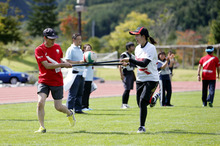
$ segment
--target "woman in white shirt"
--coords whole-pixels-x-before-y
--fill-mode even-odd
[[[136,65],[137,65],[137,78],[136,82],[137,96],[136,94],[137,103],[140,109],[140,126],[138,129],[137,133],[142,133],[146,131],[145,128],[145,123],[147,115],[147,105],[148,107],[149,103],[152,108],[156,103],[158,95],[153,97],[153,94],[156,89],[158,85],[159,77],[157,69],[157,60],[158,62],[157,52],[155,46],[152,44],[156,44],[155,40],[151,37],[150,37],[147,29],[143,27],[139,27],[134,31],[132,31],[128,32],[132,35],[135,35],[135,38],[138,44],[135,49],[135,59],[128,58],[122,59],[123,65],[126,65],[125,61],[126,62],[130,62]],[[150,42],[147,41],[150,40]]]

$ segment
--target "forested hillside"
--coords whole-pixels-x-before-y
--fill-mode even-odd
[[[130,0],[86,0],[86,4],[85,4],[88,8],[88,10],[82,14],[83,17],[87,22],[85,29],[90,37],[91,35],[91,31],[92,21],[96,22],[95,23],[95,34],[98,38],[111,33],[120,22],[123,22],[126,15],[132,11],[135,11],[141,13],[146,13],[150,18],[154,20],[158,19],[159,15],[166,13],[166,14],[173,15],[172,20],[172,27],[170,31],[175,30],[179,30],[183,31],[187,29],[197,30],[202,28],[200,27],[205,27],[209,25],[211,19],[216,19],[218,15],[218,11],[220,10],[220,0],[159,0],[134,0],[136,1]],[[27,20],[30,9],[27,3],[31,4],[31,0],[11,0],[9,5],[15,6],[21,9],[23,14],[25,15],[25,20]],[[65,9],[66,5],[72,5],[70,4],[76,5],[76,0],[57,0],[58,9],[56,10],[59,11]],[[0,0],[1,1],[7,1],[5,0]],[[166,12],[163,11],[166,9]]]
[[[123,0],[87,0],[86,4],[88,7],[88,12],[84,16],[90,22],[86,25],[86,29],[88,32],[91,27],[91,23],[94,19],[96,26],[96,36],[100,37],[104,35],[108,34],[115,29],[115,26],[124,21],[125,16],[132,11],[134,11],[142,13],[146,13],[150,18],[154,20],[158,19],[159,15],[164,14],[164,10],[168,10],[165,13],[168,13],[169,15],[173,15],[172,20],[173,23],[171,27],[175,30],[179,30],[183,31],[187,29],[197,30],[199,28],[204,27],[209,25],[211,19],[216,19],[218,15],[218,11],[220,10],[220,0],[190,0],[192,1],[186,0],[137,0],[133,1]],[[65,4],[65,1],[60,2]]]
[[[87,10],[82,12],[82,17],[81,21],[82,27],[83,44],[88,43],[92,45],[95,52],[100,53],[117,51],[119,54],[125,50],[124,45],[129,41],[135,42],[134,36],[128,35],[128,31],[136,29],[139,26],[143,26],[148,28],[151,36],[159,43],[156,45],[187,45],[210,44],[220,44],[220,0],[134,0],[86,0],[85,6],[87,7]],[[72,34],[78,32],[78,15],[75,9],[76,4],[76,0],[0,0],[0,61],[4,58],[13,58],[15,54],[13,54],[14,51],[18,53],[17,58],[34,54],[34,50],[42,41],[42,31],[47,27],[53,27],[60,37],[57,40],[64,52],[65,52],[71,43],[71,38]],[[188,62],[190,62],[192,55],[189,50],[187,53]],[[181,52],[176,55],[181,61]],[[200,50],[197,50],[196,54],[201,54],[197,59],[202,55]],[[92,37],[92,30],[95,32],[94,37]],[[20,12],[16,8],[20,8]]]
[[[152,29],[153,37],[154,35],[160,44],[173,44],[178,43],[178,33],[180,38],[185,36],[189,34],[193,34],[194,44],[197,43],[203,44],[208,43],[208,37],[211,32],[211,27],[213,20],[217,19],[220,14],[220,0],[151,0],[86,0],[85,7],[86,5],[88,11],[82,12],[83,30],[83,34],[85,37],[85,39],[89,39],[92,35],[92,23],[96,25],[93,28],[96,37],[101,38],[104,36],[107,36],[114,32],[116,27],[117,26],[124,22],[127,15],[133,11],[137,13],[137,15],[146,14],[148,18],[154,21],[154,25],[151,25],[149,29]],[[56,12],[59,18],[58,23],[60,23],[59,27],[56,28],[60,34],[63,34],[62,25],[68,22],[69,28],[64,31],[70,33],[64,37],[68,38],[73,32],[77,31],[77,20],[78,16],[75,10],[76,0],[54,0],[57,7]],[[28,16],[32,13],[33,0],[10,0],[10,6],[17,7],[21,10],[21,14],[25,17],[21,19],[24,24],[30,20]],[[13,11],[8,13],[9,15],[13,15]],[[76,22],[69,23],[69,19]],[[6,0],[0,0],[0,2],[6,2]],[[74,27],[74,30],[67,30],[72,28],[70,27]],[[217,25],[218,23],[214,24]]]

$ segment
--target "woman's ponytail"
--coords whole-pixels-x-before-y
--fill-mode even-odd
[[[157,43],[153,38],[149,36],[149,39],[152,44],[157,44]]]

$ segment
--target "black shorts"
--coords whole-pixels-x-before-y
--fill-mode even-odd
[[[131,72],[126,72],[126,74],[124,74],[124,80],[123,81],[125,90],[129,90],[133,89],[134,82],[135,80],[135,76],[133,71],[129,71]]]
[[[45,93],[47,96],[48,97],[51,90],[51,92],[52,96],[54,100],[59,100],[63,98],[63,86],[49,86],[45,84],[41,83],[39,85],[38,83],[37,90],[38,88],[37,94],[41,93]]]
[[[144,99],[147,103],[147,105],[151,103],[150,102],[152,96],[156,89],[158,85],[158,82],[156,81],[148,81],[144,82],[136,82],[137,96],[137,103],[139,106],[140,99]]]

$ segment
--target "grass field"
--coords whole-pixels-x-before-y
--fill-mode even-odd
[[[197,71],[195,68],[194,70],[190,69],[175,69],[173,70],[174,74],[172,80],[173,81],[197,81]],[[120,78],[119,69],[103,68],[97,68],[96,71],[96,76],[100,77],[106,80],[120,80]],[[137,72],[135,69],[135,73]]]
[[[52,100],[46,103],[46,110],[45,125],[47,129],[47,133],[43,134],[36,134],[33,132],[39,128],[36,112],[36,103],[28,103],[14,104],[0,105],[0,110],[1,114],[0,119],[0,123],[1,127],[0,132],[0,145],[184,145],[182,146],[189,145],[220,145],[220,99],[220,90],[217,90],[215,96],[214,107],[212,108],[207,107],[203,108],[201,102],[201,92],[187,92],[173,93],[172,102],[176,107],[160,107],[158,103],[154,108],[148,108],[148,117],[146,123],[146,133],[142,134],[136,134],[139,124],[139,109],[136,104],[135,96],[130,96],[129,104],[132,108],[124,110],[120,109],[121,101],[121,97],[97,98],[90,100],[90,106],[93,110],[84,115],[76,115],[77,121],[76,126],[72,128],[68,127],[68,122],[64,114],[55,111]]]

